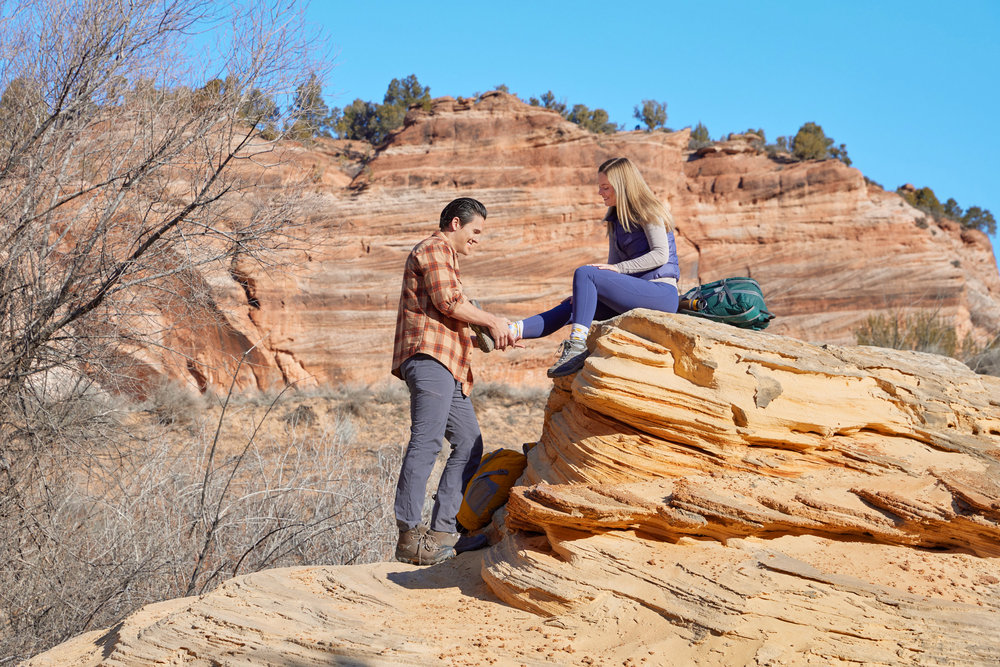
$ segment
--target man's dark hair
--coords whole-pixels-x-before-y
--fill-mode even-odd
[[[486,219],[487,215],[486,207],[479,201],[468,197],[462,197],[454,200],[447,205],[441,213],[439,226],[440,230],[445,231],[448,229],[453,218],[458,217],[463,227],[473,220],[476,216]]]

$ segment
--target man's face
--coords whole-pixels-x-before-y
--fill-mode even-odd
[[[452,228],[454,232],[452,236],[452,243],[455,250],[458,254],[467,255],[472,254],[474,247],[478,244],[484,228],[485,222],[484,218],[476,216],[473,220],[463,226],[457,217],[452,219]]]

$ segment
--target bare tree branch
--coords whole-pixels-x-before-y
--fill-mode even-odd
[[[262,121],[285,127],[296,89],[327,66],[317,60],[299,0],[31,0],[0,0],[0,551],[7,566],[0,573],[0,652],[26,658],[25,651],[102,623],[141,602],[211,586],[225,573],[267,567],[305,543],[335,539],[321,530],[344,518],[344,495],[329,490],[337,476],[320,479],[302,467],[290,480],[268,481],[264,491],[251,483],[270,474],[263,458],[248,472],[256,434],[237,458],[218,458],[214,444],[192,460],[165,446],[155,451],[116,423],[109,397],[153,395],[163,390],[153,373],[149,350],[165,350],[182,337],[172,318],[182,319],[190,337],[219,328],[216,304],[206,296],[211,275],[230,276],[245,260],[267,262],[272,250],[297,242],[303,194],[296,184],[275,186],[262,165],[276,163],[275,135],[261,136]],[[256,373],[253,341],[234,336],[237,342],[217,375]],[[186,348],[169,359],[201,386],[206,371]],[[143,532],[122,522],[147,523],[154,517],[170,524]]]

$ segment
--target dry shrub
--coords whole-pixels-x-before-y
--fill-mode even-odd
[[[292,429],[281,442],[251,438],[242,452],[221,457],[212,448],[213,432],[202,432],[197,442],[178,444],[162,429],[130,439],[121,430],[101,431],[115,446],[77,439],[54,442],[35,462],[37,475],[19,498],[5,498],[0,517],[0,541],[5,555],[0,573],[0,655],[20,660],[82,632],[112,625],[135,609],[150,602],[206,592],[231,576],[282,566],[362,563],[386,559],[395,539],[392,499],[399,462],[395,447],[361,457],[352,448],[353,428],[349,420],[339,420],[333,430],[314,437]]]
[[[541,404],[546,401],[549,393],[547,388],[515,386],[503,383],[490,382],[484,382],[475,384],[471,397],[474,403],[485,401],[499,402],[506,407],[525,404]]]
[[[994,340],[980,351],[968,358],[965,362],[971,369],[980,374],[986,374],[1000,377],[1000,336],[997,336]]]
[[[888,313],[880,313],[869,315],[859,328],[855,330],[857,344],[904,350],[912,350],[954,357],[959,348],[954,325],[950,324],[935,311],[917,311],[909,313],[896,311]]]
[[[341,411],[354,416],[362,416],[368,411],[368,407],[373,398],[373,392],[367,385],[349,384],[337,386],[333,393],[332,397],[337,400]]]
[[[147,400],[142,407],[155,416],[159,423],[166,425],[175,424],[186,424],[191,422],[192,418],[205,408],[206,404],[205,396],[197,392],[194,388],[185,386],[175,381],[164,379],[153,387]]]
[[[383,385],[374,391],[374,398],[377,403],[384,404],[403,405],[408,403],[409,397],[409,392],[405,383],[401,381],[393,381]]]
[[[318,418],[314,410],[309,406],[304,404],[300,404],[286,415],[283,420],[292,427],[296,427],[300,424],[307,426],[314,424]]]
[[[281,127],[305,110],[283,104],[278,119],[254,100],[287,99],[324,69],[299,2],[278,0],[212,6],[202,0],[38,0],[0,4],[0,394],[0,662],[17,661],[79,632],[111,624],[143,603],[207,590],[225,577],[279,564],[358,562],[384,553],[383,523],[393,466],[378,460],[354,467],[341,428],[313,440],[289,435],[279,447],[252,435],[240,455],[216,458],[217,432],[199,435],[192,394],[161,386],[149,407],[161,425],[140,433],[134,416],[119,416],[95,382],[113,394],[138,393],[157,365],[144,351],[189,371],[201,386],[208,382],[188,342],[212,343],[219,320],[209,281],[223,270],[244,287],[250,307],[254,296],[242,267],[275,262],[277,250],[310,245],[301,228],[306,195],[301,177],[262,178],[262,171],[284,158],[259,130],[265,122]],[[238,375],[244,363],[257,363],[256,342],[243,341],[214,376]],[[160,426],[183,426],[190,440],[179,448]],[[171,322],[184,322],[187,334],[174,330]]]
[[[960,342],[954,326],[932,309],[907,313],[899,311],[869,315],[855,333],[857,344],[905,350],[912,350],[952,357],[961,361],[980,374],[1000,375],[1000,335],[987,345],[980,345],[970,335]]]

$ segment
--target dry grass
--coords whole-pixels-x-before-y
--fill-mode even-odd
[[[987,374],[1000,377],[1000,335],[991,344],[981,351],[973,355],[968,359],[964,361],[971,369],[980,374]]]
[[[960,342],[954,325],[944,318],[935,310],[921,310],[912,312],[894,311],[869,315],[855,333],[857,344],[931,353],[955,358],[965,363],[973,370],[981,374],[1000,375],[1000,337],[983,346],[968,336]]]
[[[223,416],[219,398],[192,397],[167,386],[142,406],[109,415],[85,437],[52,443],[37,465],[41,473],[27,497],[4,500],[0,514],[0,539],[5,557],[0,572],[0,659],[21,660],[79,633],[110,626],[145,603],[208,591],[229,577],[279,566],[366,563],[390,558],[397,534],[391,505],[401,456],[409,432],[408,395],[402,382],[377,388],[348,387],[301,393],[233,397]],[[540,434],[544,401],[531,392],[494,387],[476,399],[487,450],[503,446],[516,448]],[[216,443],[214,435],[221,416],[223,427]],[[434,475],[427,495],[434,493]],[[443,446],[441,465],[449,449]]]
[[[498,403],[505,406],[536,404],[543,407],[547,399],[549,392],[549,388],[525,387],[517,387],[506,384],[489,382],[475,384],[472,394],[472,399],[478,410],[490,403]]]
[[[949,323],[935,311],[918,311],[910,313],[897,311],[886,313],[878,313],[870,315],[855,332],[858,345],[864,345],[925,352],[948,356],[955,356],[958,346],[957,337],[954,325]]]
[[[4,517],[4,566],[0,571],[0,655],[22,658],[83,631],[110,625],[137,607],[153,601],[206,592],[228,577],[273,567],[313,564],[346,564],[383,560],[394,541],[391,502],[399,456],[395,447],[360,453],[354,448],[355,429],[348,418],[335,417],[332,430],[301,429],[300,424],[281,423],[282,436],[260,432],[238,449],[212,449],[213,423],[202,418],[198,435],[188,440],[186,431],[166,431],[154,412],[147,425],[128,424],[143,434],[105,447],[92,442],[54,448],[36,463],[43,472],[30,498],[21,499],[34,510],[29,515],[13,512]],[[31,521],[27,530],[10,522]]]

